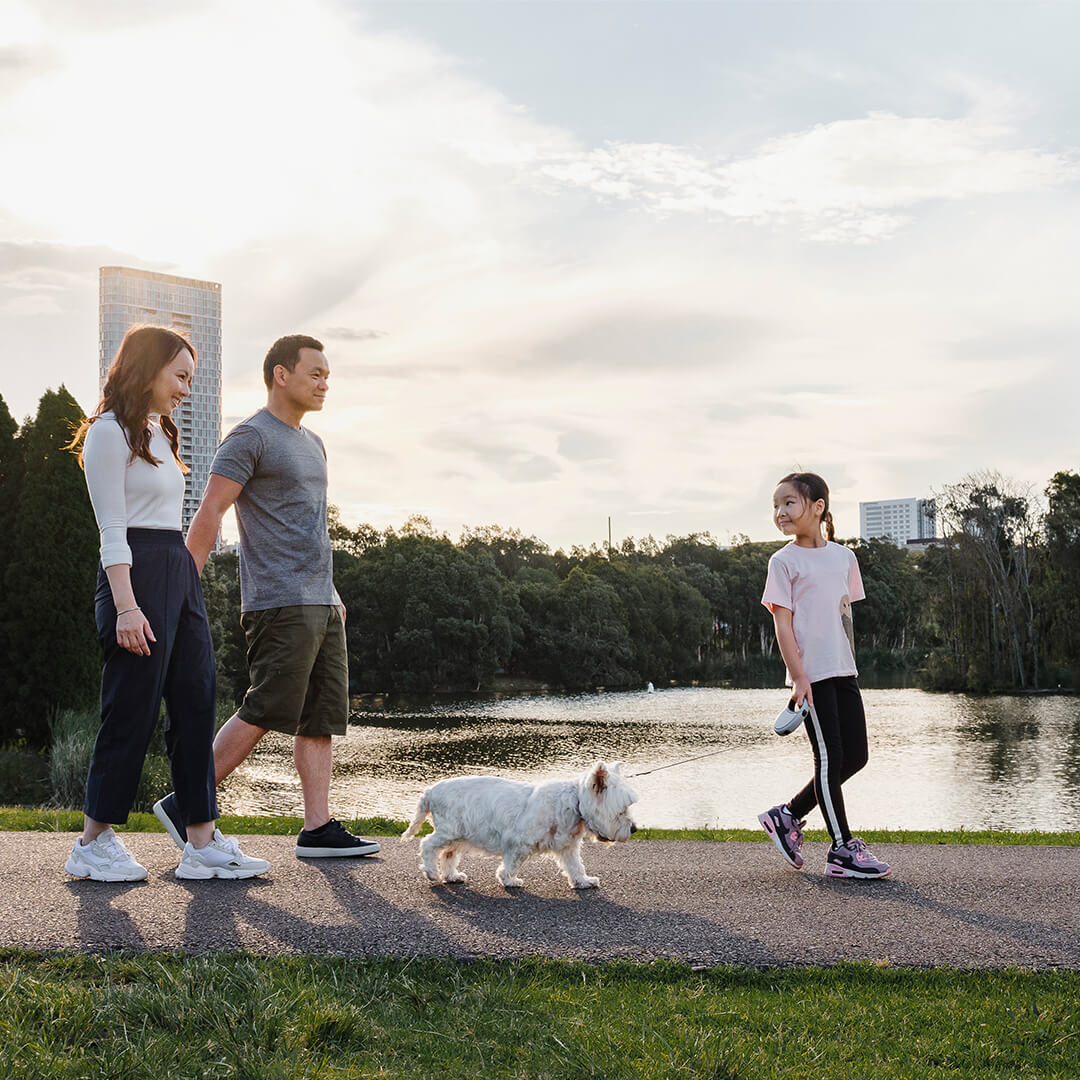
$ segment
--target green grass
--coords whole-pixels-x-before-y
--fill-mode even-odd
[[[37,807],[0,807],[0,831],[30,831],[81,832],[83,825],[82,811],[65,810]],[[220,829],[227,834],[294,835],[303,828],[303,818],[287,816],[244,816],[222,815],[218,820]],[[353,819],[344,823],[355,830],[370,835],[391,836],[400,835],[406,828],[406,823],[383,817]],[[164,829],[153,814],[132,812],[121,829],[126,832],[153,832],[164,833]]]
[[[716,1080],[827,1077],[921,1080],[925,1078],[1073,1078],[1080,1074],[1080,974],[901,970],[860,965],[765,972],[737,967],[696,971],[679,964],[585,964],[551,961],[457,963],[449,960],[355,960],[321,957],[258,958],[243,953],[218,956],[48,954],[0,952],[0,1037],[7,1080],[107,1077],[111,1080],[229,1078],[272,1080],[299,1078],[415,1077],[642,1078],[707,1077]]]
[[[893,843],[1080,846],[1080,832],[1012,832],[987,830],[975,831],[959,830],[872,830],[861,833],[869,843]],[[81,832],[83,821],[82,812],[41,808],[0,807],[0,831],[44,831]],[[767,842],[769,837],[760,829],[641,829],[634,835],[637,839]],[[219,820],[219,827],[228,834],[290,835],[298,833],[302,827],[302,818],[282,816],[247,817],[224,815]],[[406,822],[384,817],[354,819],[344,823],[353,830],[371,836],[398,836],[406,829]],[[164,832],[153,813],[132,813],[123,829],[129,832]],[[829,838],[825,830],[809,830],[806,835],[809,841],[825,842]]]
[[[1025,831],[967,830],[962,828],[954,830],[898,830],[892,829],[860,830],[860,835],[870,844],[899,843],[942,844],[1021,845],[1047,845],[1080,846],[1080,831],[1047,832]],[[703,829],[670,830],[658,829],[639,829],[634,838],[649,839],[724,841],[770,841],[762,829]],[[826,830],[806,830],[807,841],[827,842],[829,838]]]

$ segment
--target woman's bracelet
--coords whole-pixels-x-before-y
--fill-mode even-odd
[[[124,610],[116,612],[118,617],[125,614],[135,611],[141,610],[137,605]]]

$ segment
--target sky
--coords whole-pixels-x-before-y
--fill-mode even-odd
[[[264,404],[260,361],[275,337],[300,331],[324,340],[332,374],[327,408],[307,422],[328,444],[331,498],[347,523],[397,527],[417,513],[456,539],[464,527],[497,524],[566,548],[623,538],[691,534],[773,540],[771,489],[792,468],[817,470],[829,481],[839,536],[857,534],[859,500],[926,496],[976,470],[994,469],[1039,492],[1057,470],[1080,468],[1077,261],[1080,232],[1080,5],[1069,2],[664,2],[348,2],[344,0],[98,0],[5,0],[0,29],[0,393],[17,419],[33,414],[43,390],[64,383],[87,411],[96,405],[98,266],[122,264],[221,282],[223,301],[223,428]]]

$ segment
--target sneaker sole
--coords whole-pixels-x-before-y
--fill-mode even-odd
[[[789,855],[782,845],[778,835],[767,812],[758,816],[759,822],[772,840],[776,848],[780,853],[789,867],[795,870],[801,870],[803,864],[795,862]]]
[[[169,816],[162,806],[163,800],[159,800],[153,807],[153,813],[162,825],[174,843],[183,851],[186,846],[186,839],[181,838],[180,834]]]
[[[188,868],[179,865],[175,872],[176,878],[183,880],[210,880],[215,878],[225,880],[244,880],[256,877],[269,871],[269,866],[264,869],[246,869],[222,867],[210,867]]]
[[[382,849],[377,842],[344,849],[335,847],[310,847],[297,845],[295,849],[295,855],[300,858],[326,858],[364,856],[375,854]]]
[[[77,865],[74,869],[69,861],[64,868],[65,872],[75,878],[82,880],[93,880],[110,883],[132,882],[145,880],[148,875],[145,869],[139,874],[127,874],[105,872]]]
[[[867,880],[873,880],[886,878],[890,876],[891,872],[891,868],[883,872],[866,872],[853,870],[846,868],[829,864],[826,868],[826,876],[841,878],[847,878]]]

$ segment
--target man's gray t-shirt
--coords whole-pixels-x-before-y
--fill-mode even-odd
[[[245,612],[297,605],[340,605],[332,577],[332,554],[327,525],[327,465],[324,445],[318,436],[304,428],[295,429],[264,408],[235,427],[220,444],[210,471],[244,486],[235,504],[240,536],[241,609]]]

